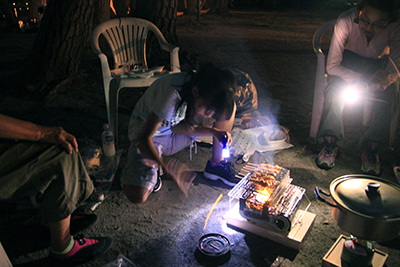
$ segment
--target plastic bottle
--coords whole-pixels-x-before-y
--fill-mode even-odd
[[[115,154],[115,146],[113,133],[111,131],[108,124],[104,124],[103,127],[102,138],[102,140],[103,152],[106,157],[113,157]]]

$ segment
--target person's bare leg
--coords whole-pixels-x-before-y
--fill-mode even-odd
[[[70,217],[72,216],[68,216],[68,217],[58,222],[50,222],[48,223],[50,232],[51,240],[51,249],[54,251],[60,252],[66,249],[70,243],[71,242],[70,227]]]
[[[219,140],[214,137],[213,138],[213,151],[211,160],[213,163],[217,163],[221,162],[224,158],[222,155],[222,148],[223,148],[219,141]],[[236,112],[236,106],[230,119],[228,120],[220,120],[215,122],[214,127],[217,129],[226,131],[230,131],[232,130]],[[222,115],[221,117],[222,119],[226,116]]]

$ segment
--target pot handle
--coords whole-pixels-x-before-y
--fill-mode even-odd
[[[326,202],[328,201],[320,195],[322,194],[326,196],[331,197],[331,195],[330,194],[325,192],[320,189],[318,188],[320,187],[315,187],[314,191],[316,196],[319,201],[320,199],[320,201],[325,203],[332,207],[340,209],[338,206],[330,202]]]

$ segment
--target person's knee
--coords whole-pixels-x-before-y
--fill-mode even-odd
[[[146,201],[148,197],[151,192],[146,188],[138,186],[130,185],[124,185],[123,190],[129,201],[133,203],[138,204],[146,202]]]

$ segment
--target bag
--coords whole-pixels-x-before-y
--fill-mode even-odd
[[[268,125],[268,126],[246,129],[234,128],[231,133],[233,141],[230,147],[231,153],[235,156],[243,155],[242,160],[247,162],[252,154],[256,151],[261,153],[271,151],[276,151],[286,149],[293,147],[290,143],[289,130],[281,125]]]
[[[232,72],[235,76],[237,81],[237,91],[235,96],[235,100],[237,107],[236,118],[240,118],[246,116],[250,116],[252,112],[258,109],[258,97],[257,90],[253,82],[248,73],[238,70],[234,68],[227,67],[225,68]]]
[[[356,53],[346,49],[343,53],[343,58],[341,64],[343,66],[351,70],[364,75],[369,76],[373,74],[377,71],[386,69],[389,59],[388,57],[384,57],[376,59],[364,57],[357,54]]]

